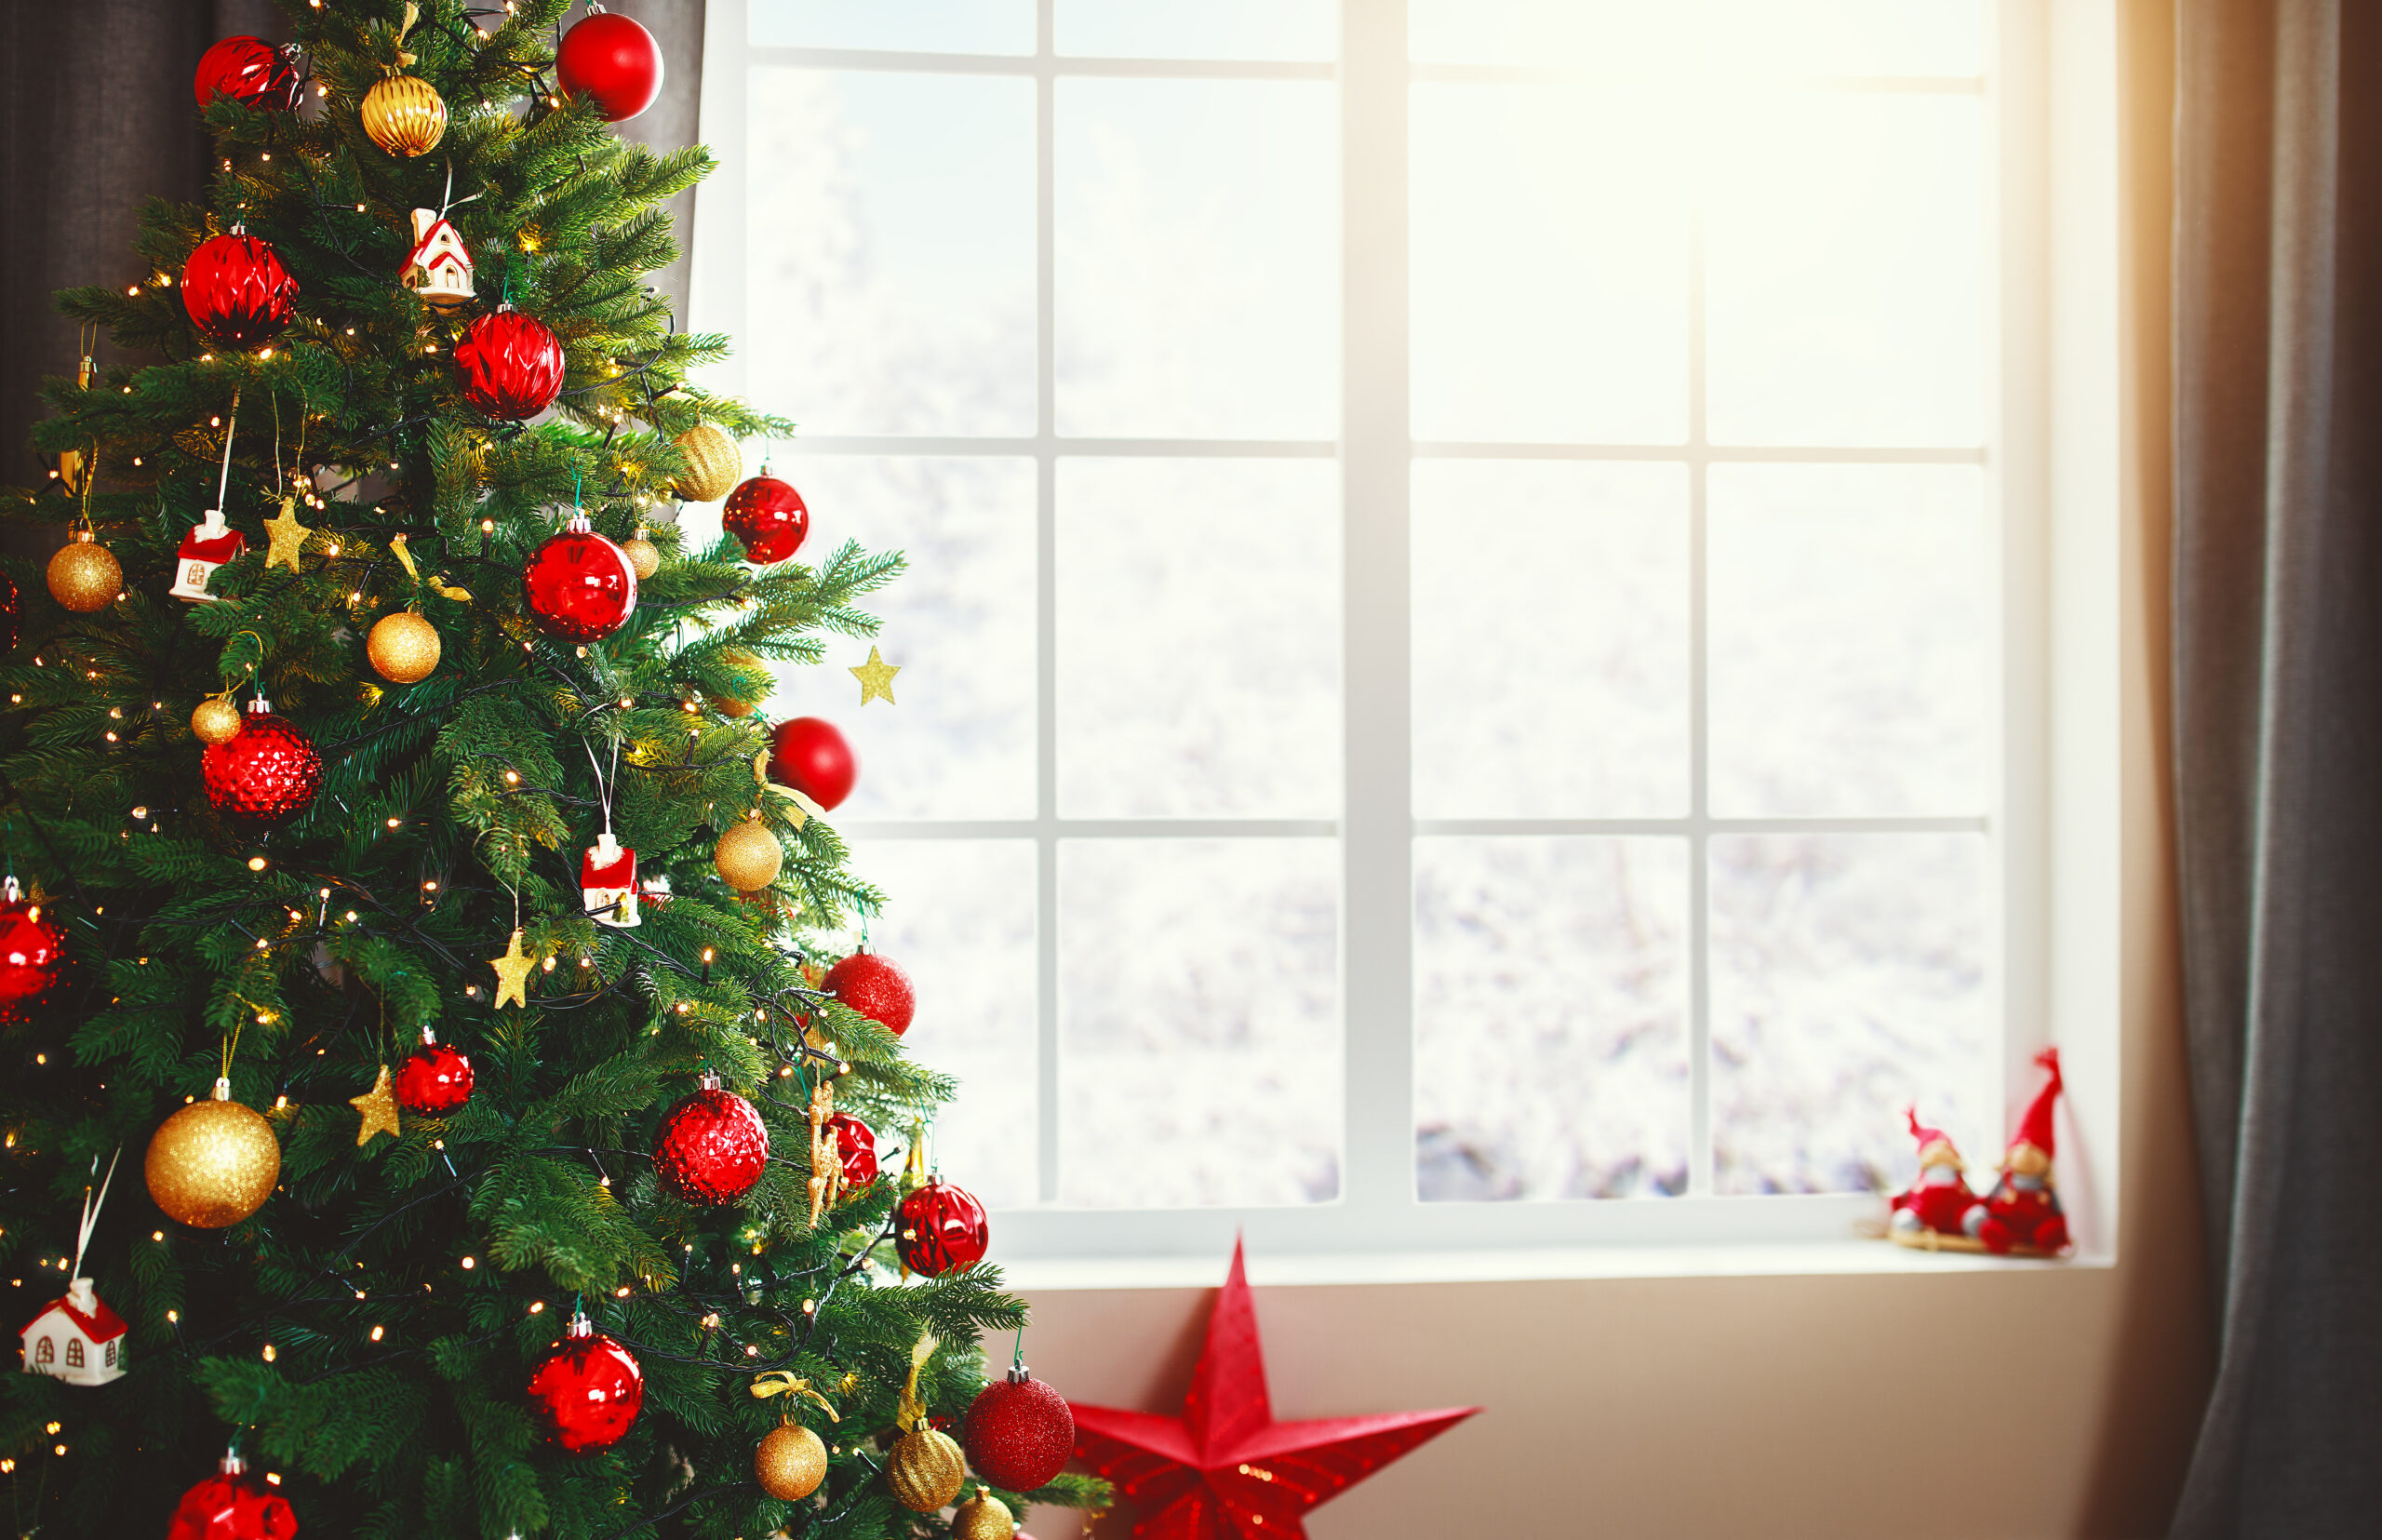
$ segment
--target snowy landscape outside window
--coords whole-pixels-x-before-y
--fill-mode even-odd
[[[2027,192],[1999,151],[2013,71],[1992,6],[1957,0],[1706,0],[1671,5],[1362,0],[715,0],[705,133],[729,159],[736,246],[697,321],[741,334],[743,388],[802,429],[773,454],[813,509],[815,542],[905,547],[915,565],[881,606],[901,704],[856,710],[840,667],[788,671],[774,711],[832,716],[854,741],[863,773],[836,821],[893,901],[870,938],[918,979],[916,1051],[968,1085],[936,1140],[1028,1247],[1064,1250],[1082,1213],[1196,1212],[1331,1246],[1595,1239],[1586,1212],[1872,1191],[1908,1173],[1906,1103],[1978,1148],[2002,1132],[2008,871],[2039,830],[2013,827],[2005,791],[2014,606],[2003,545],[2019,501],[2000,476],[2007,199]]]

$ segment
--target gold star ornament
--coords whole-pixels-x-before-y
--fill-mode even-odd
[[[493,1008],[500,1009],[508,1001],[526,1010],[526,992],[529,979],[537,960],[524,954],[522,945],[524,931],[516,927],[511,933],[506,953],[502,957],[488,960],[500,980]]]
[[[394,1137],[400,1137],[398,1112],[391,1083],[391,1072],[384,1063],[380,1066],[375,1083],[368,1091],[349,1099],[351,1105],[360,1114],[361,1119],[356,1144],[360,1149],[377,1133],[384,1132]]]
[[[882,699],[889,704],[896,703],[891,689],[893,678],[901,670],[901,666],[889,664],[883,662],[878,648],[872,646],[867,663],[849,668],[862,685],[861,705],[864,705],[874,699]]]
[[[281,512],[277,516],[263,521],[270,539],[270,545],[265,563],[266,569],[277,565],[286,565],[294,574],[301,571],[301,552],[312,530],[299,522],[295,510],[297,504],[295,497],[286,496],[281,500]]]

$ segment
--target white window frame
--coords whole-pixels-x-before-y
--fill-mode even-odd
[[[734,336],[743,332],[747,76],[756,65],[1030,77],[1037,88],[1037,420],[1031,437],[805,436],[782,455],[1008,456],[1037,465],[1037,815],[1031,820],[847,824],[855,837],[1032,839],[1037,851],[1037,1153],[1042,1207],[997,1212],[995,1255],[1024,1287],[1209,1282],[1238,1232],[1269,1279],[1318,1281],[2030,1266],[2027,1263],[1925,1255],[1851,1238],[1881,1206],[1868,1195],[1724,1197],[1711,1193],[1705,842],[1716,831],[1985,830],[1994,840],[1991,952],[2005,1089],[2030,1089],[2027,1061],[2044,1040],[2061,1043],[2071,1079],[2061,1180],[2086,1262],[2113,1262],[2117,1185],[2119,387],[2115,13],[2113,0],[2001,0],[1986,87],[1999,141],[1987,222],[2001,281],[1990,303],[2000,362],[1992,436],[1984,449],[1752,449],[1705,443],[1700,202],[1691,286],[1690,439],[1685,447],[1414,443],[1409,430],[1407,154],[1412,81],[1574,79],[1576,71],[1409,65],[1405,0],[1344,0],[1337,62],[1254,62],[1057,57],[1051,0],[1037,0],[1037,50],[1031,57],[753,47],[746,0],[710,0],[701,128],[722,167],[698,194],[691,324]],[[1345,1095],[1341,1199],[1298,1207],[1095,1212],[1057,1208],[1059,1076],[1057,858],[1061,839],[1337,836],[1342,850],[1341,988]],[[1075,457],[1338,458],[1343,473],[1345,801],[1340,820],[1078,820],[1057,815],[1054,485],[1058,459]],[[1986,818],[1715,820],[1706,812],[1703,575],[1706,467],[1720,462],[1983,463],[1997,541],[2002,756],[1991,812]],[[1343,204],[1342,435],[1337,442],[1072,438],[1054,432],[1054,83],[1068,77],[1294,79],[1339,83]],[[1690,839],[1692,1169],[1688,1194],[1660,1199],[1424,1203],[1414,1196],[1412,841],[1423,835],[1685,834]],[[1679,820],[1415,820],[1410,799],[1410,467],[1425,458],[1632,460],[1686,463],[1691,478],[1693,809]],[[1814,81],[1815,88],[1975,90],[1961,81]],[[742,393],[743,366],[732,358],[708,373],[715,387]]]

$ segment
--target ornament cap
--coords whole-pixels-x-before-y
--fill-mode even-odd
[[[0,901],[15,903],[20,901],[21,891],[18,880],[12,874],[4,877],[0,877]]]
[[[585,1315],[583,1307],[576,1310],[566,1331],[566,1338],[575,1340],[591,1339],[595,1333],[591,1319]]]
[[[95,533],[87,529],[71,531],[69,536],[70,543],[80,544],[89,544],[95,542]]]
[[[1007,1372],[1007,1382],[1011,1385],[1024,1385],[1031,1382],[1033,1378],[1029,1368],[1021,1361],[1013,1363]]]
[[[575,533],[592,533],[592,520],[582,508],[574,508],[573,514],[566,526],[567,530]]]
[[[424,1047],[436,1046],[437,1040],[434,1028],[429,1024],[424,1024],[422,1027],[420,1033],[420,1041]]]
[[[231,1084],[227,1077],[220,1077],[215,1080],[210,1099],[217,1102],[230,1102],[232,1098]]]
[[[723,1089],[723,1079],[715,1069],[706,1068],[700,1077],[699,1083],[703,1090],[711,1091]]]
[[[219,1462],[219,1470],[223,1476],[235,1477],[244,1474],[248,1467],[245,1459],[234,1449],[228,1449]]]
[[[246,711],[250,715],[261,716],[271,716],[272,706],[269,700],[261,693],[247,703]]]

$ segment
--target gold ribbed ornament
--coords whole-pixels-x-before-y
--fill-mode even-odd
[[[952,1533],[953,1540],[1011,1540],[1016,1533],[1015,1520],[1010,1510],[986,1489],[981,1488],[976,1497],[961,1505],[954,1514]]]
[[[241,713],[226,697],[208,697],[195,708],[191,718],[192,730],[204,743],[213,744],[223,743],[238,733],[242,725]]]
[[[448,123],[448,108],[435,88],[419,77],[398,74],[386,77],[371,87],[361,103],[360,114],[364,129],[376,144],[391,154],[413,157],[428,153],[442,141]]]
[[[743,464],[741,449],[731,436],[714,424],[703,423],[677,436],[676,444],[686,461],[686,470],[672,482],[672,491],[683,501],[702,502],[724,499],[742,478]]]
[[[890,1453],[885,1469],[888,1484],[896,1499],[914,1511],[931,1514],[952,1502],[965,1483],[965,1459],[958,1443],[931,1426],[921,1426],[903,1436]]]
[[[661,554],[658,547],[641,532],[622,544],[621,549],[628,557],[636,576],[641,583],[653,577],[661,565]]]
[[[230,1098],[229,1081],[218,1079],[212,1098],[181,1107],[159,1127],[147,1150],[144,1171],[147,1186],[157,1205],[168,1217],[195,1227],[221,1230],[255,1214],[272,1193],[280,1170],[281,1155],[273,1129],[264,1117]]]
[[[765,1436],[756,1450],[755,1471],[759,1484],[772,1498],[794,1502],[808,1497],[823,1483],[827,1468],[827,1451],[818,1434],[797,1423],[784,1423]]]
[[[47,583],[55,600],[65,609],[75,613],[94,613],[113,604],[122,591],[123,572],[117,558],[87,529],[73,533],[69,542],[53,555],[47,569]]]
[[[393,612],[376,623],[368,637],[368,657],[376,672],[395,684],[411,684],[426,677],[438,666],[443,649],[437,629],[421,616],[409,610]]]
[[[715,850],[715,864],[721,877],[739,891],[753,891],[769,887],[776,879],[783,865],[783,850],[775,836],[756,818],[747,818],[721,836]]]

